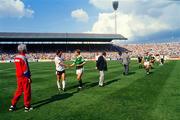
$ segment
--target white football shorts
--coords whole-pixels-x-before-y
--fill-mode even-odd
[[[148,62],[147,60],[145,63],[144,61],[144,66],[149,66],[150,64],[149,60]]]
[[[81,69],[76,69],[76,74],[79,75],[77,74],[82,74],[84,72],[84,68],[79,68]]]

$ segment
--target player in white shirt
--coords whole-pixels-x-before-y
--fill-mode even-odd
[[[60,92],[61,90],[65,91],[65,67],[69,66],[68,65],[64,64],[64,58],[62,56],[63,52],[59,50],[57,50],[55,60],[56,69],[57,81],[57,86]]]

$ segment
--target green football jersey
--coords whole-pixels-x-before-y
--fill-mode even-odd
[[[145,56],[144,59],[146,61],[150,61],[151,57],[149,56]]]
[[[84,58],[81,56],[77,56],[74,62],[75,65],[78,65],[83,63],[84,62],[85,62]]]

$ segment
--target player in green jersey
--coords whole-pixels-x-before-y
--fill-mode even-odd
[[[74,67],[76,67],[76,71],[77,79],[79,83],[78,91],[79,90],[81,90],[83,85],[82,82],[82,76],[84,71],[84,67],[83,67],[85,63],[86,63],[84,59],[80,54],[80,50],[78,48],[75,52],[75,55],[76,57],[73,63],[73,64],[70,65],[70,67],[76,66]]]

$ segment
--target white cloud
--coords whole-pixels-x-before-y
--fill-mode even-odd
[[[130,38],[134,36],[142,36],[147,35],[153,32],[157,32],[163,29],[169,29],[169,27],[167,24],[163,23],[162,22],[151,17],[144,15],[146,16],[137,16],[133,14],[124,14],[120,12],[118,12],[117,15],[117,32],[125,36],[126,37]],[[98,19],[94,24],[91,31],[93,33],[115,33],[114,24],[114,13],[100,13]]]
[[[35,12],[31,9],[26,7],[22,0],[0,0],[0,17],[20,17],[18,18],[25,17],[31,17],[34,13]]]
[[[132,38],[138,36],[144,36],[158,32],[166,30],[176,29],[180,28],[179,20],[180,18],[180,12],[176,12],[176,11],[180,11],[180,4],[171,1],[165,0],[167,1],[159,0],[160,1],[154,0],[119,0],[119,8],[117,12],[117,23],[118,27],[117,28],[117,32],[125,36],[125,37]],[[114,33],[114,13],[112,13],[112,1],[114,0],[89,0],[90,3],[96,7],[103,11],[105,10],[105,12],[99,13],[97,21],[94,23],[90,32],[97,33]]]
[[[88,22],[89,18],[88,14],[87,13],[87,12],[82,9],[78,9],[71,12],[72,19],[73,18],[74,18],[78,21],[83,22]]]

